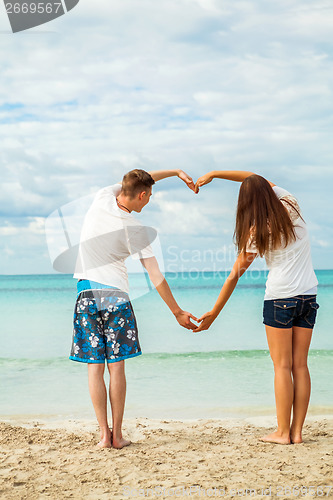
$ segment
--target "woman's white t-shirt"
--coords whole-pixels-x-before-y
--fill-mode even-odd
[[[265,257],[266,262],[269,272],[266,284],[266,288],[264,300],[268,300],[293,297],[297,295],[316,294],[318,282],[313,268],[311,254],[310,242],[306,224],[297,214],[287,202],[283,205],[288,209],[290,216],[295,228],[296,240],[283,249],[283,247],[266,252]],[[294,204],[299,209],[296,199],[289,192],[282,188],[274,186],[273,189],[278,198],[283,202],[284,198]],[[248,245],[246,251],[252,253],[259,253],[254,243],[253,243]]]

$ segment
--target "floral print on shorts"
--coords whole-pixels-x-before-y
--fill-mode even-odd
[[[95,363],[114,362],[140,355],[141,350],[138,338],[138,332],[135,315],[128,295],[120,290],[106,288],[97,290],[84,290],[79,294],[75,305],[74,316],[74,326],[72,346],[70,356],[71,360],[88,363]]]

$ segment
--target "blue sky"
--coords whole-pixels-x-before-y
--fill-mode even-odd
[[[332,44],[333,7],[329,1],[281,1],[276,4],[269,2],[197,0],[157,1],[86,2],[82,0],[71,12],[46,25],[26,32],[11,35],[3,4],[0,19],[1,54],[0,115],[1,149],[0,245],[1,253],[0,274],[52,272],[45,239],[44,223],[47,216],[58,207],[121,179],[123,174],[133,168],[155,169],[182,168],[195,178],[212,169],[239,169],[257,172],[296,195],[310,230],[315,268],[331,268],[333,239],[332,180],[333,85]],[[155,185],[153,201],[144,210],[141,219],[159,229],[167,269],[175,270],[175,252],[179,268],[227,268],[232,259],[232,237],[238,185],[218,180],[203,188],[197,198],[177,179],[168,179]],[[231,254],[227,263],[217,257],[221,247]],[[209,249],[216,258],[206,257]]]

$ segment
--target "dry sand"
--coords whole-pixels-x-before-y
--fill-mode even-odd
[[[324,416],[319,418],[309,417],[304,429],[304,444],[286,446],[261,443],[258,438],[274,428],[274,419],[270,417],[239,420],[160,421],[148,419],[124,420],[124,436],[134,441],[131,446],[122,450],[96,448],[99,437],[95,423],[88,421],[30,421],[26,420],[4,421],[0,424],[1,435],[0,458],[0,498],[5,500],[16,499],[104,499],[145,498],[231,498],[250,497],[295,498],[307,492],[307,498],[333,497],[332,447],[333,416]]]

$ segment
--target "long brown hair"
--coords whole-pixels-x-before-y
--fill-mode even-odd
[[[234,234],[234,240],[238,250],[238,253],[245,252],[249,242],[254,243],[261,258],[269,250],[275,249],[282,246],[286,247],[291,242],[296,240],[296,235],[294,225],[286,208],[276,195],[273,190],[270,184],[266,179],[259,175],[254,174],[248,177],[242,182],[239,193],[236,218],[236,222]],[[289,200],[285,200],[297,214],[300,218],[302,216],[296,208]]]

